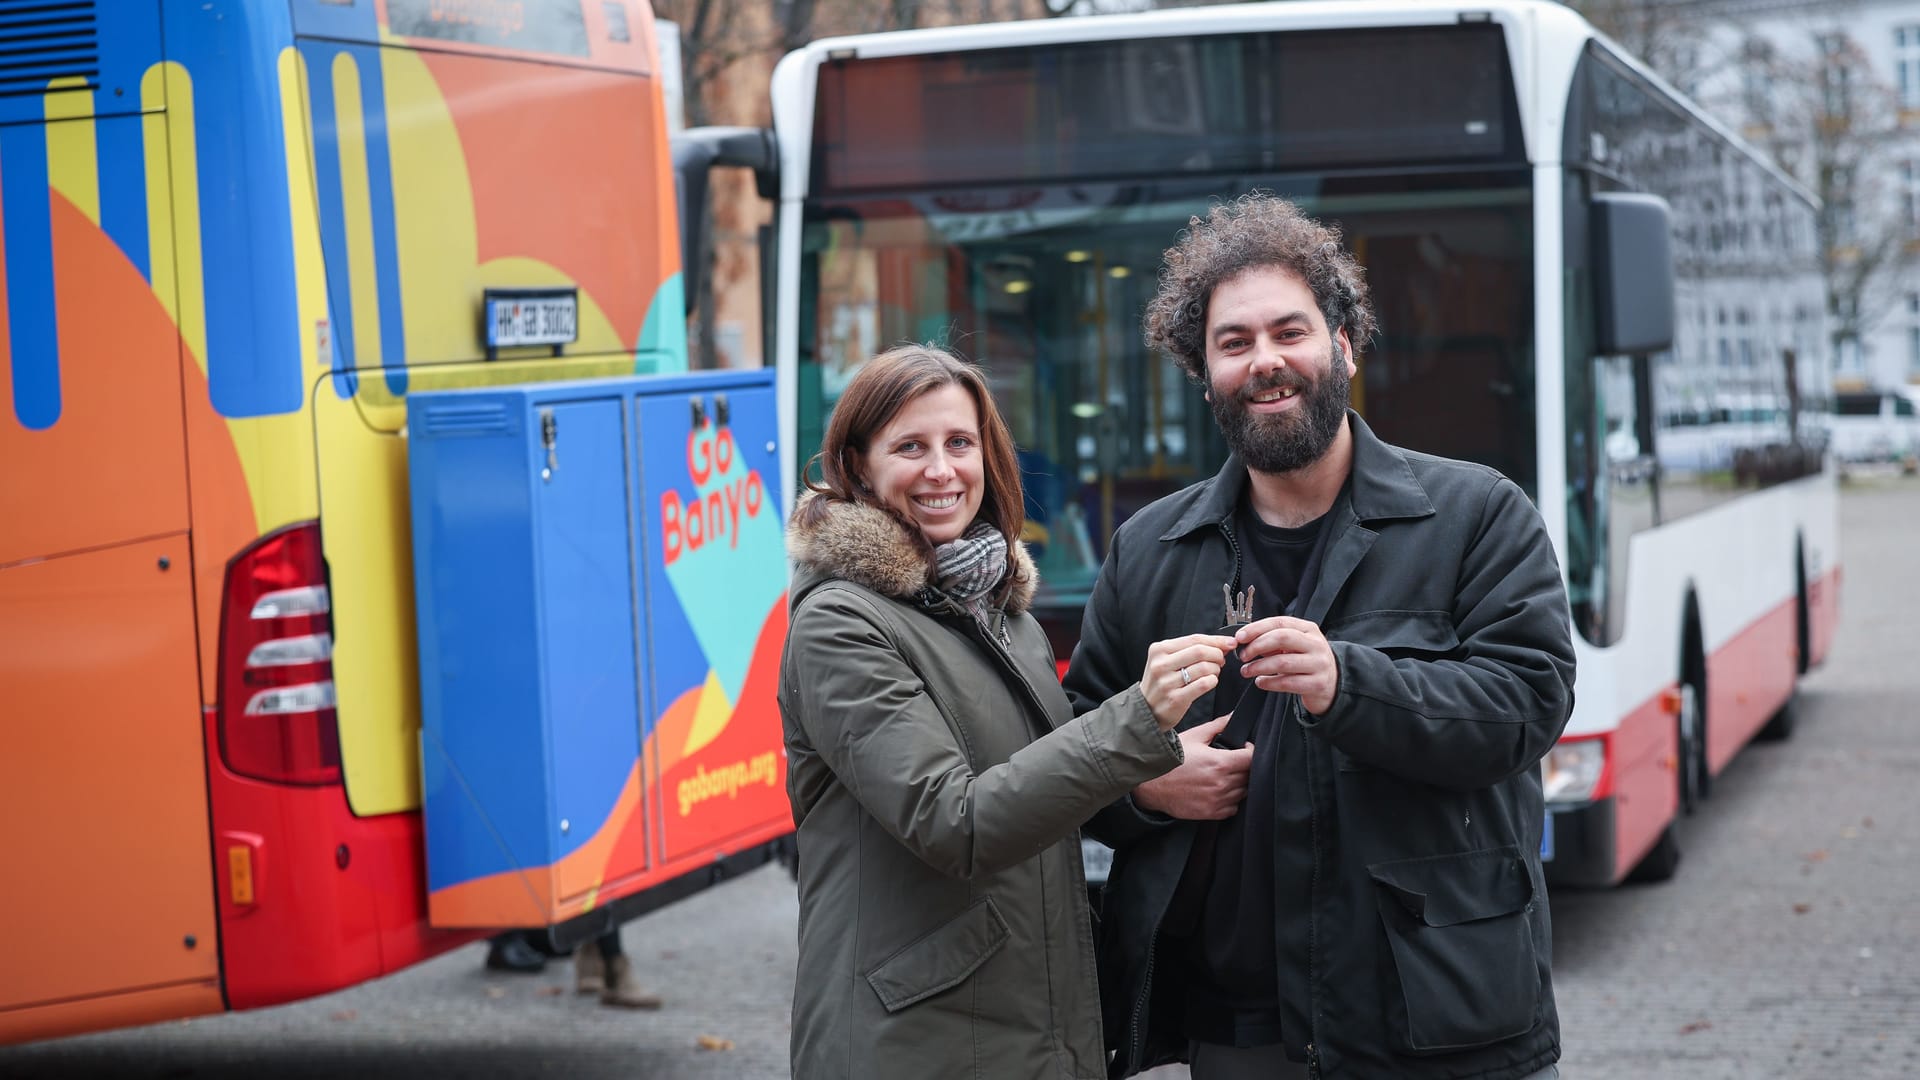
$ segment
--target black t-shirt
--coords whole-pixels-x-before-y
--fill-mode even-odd
[[[1296,725],[1280,723],[1279,696],[1259,689],[1240,677],[1238,664],[1229,662],[1215,699],[1223,712],[1229,702],[1253,712],[1230,727],[1246,727],[1245,740],[1254,743],[1247,796],[1238,813],[1216,825],[1209,878],[1204,882],[1183,882],[1183,892],[1200,885],[1197,918],[1178,946],[1187,959],[1189,992],[1185,1031],[1189,1038],[1223,1045],[1260,1046],[1283,1042],[1278,995],[1280,962],[1274,924],[1305,908],[1306,890],[1282,903],[1276,895],[1276,872],[1289,881],[1307,881],[1300,868],[1310,874],[1310,822],[1303,804],[1291,808],[1276,798],[1282,762],[1304,751],[1304,734]],[[1321,519],[1299,528],[1280,528],[1263,523],[1244,499],[1235,517],[1234,533],[1241,552],[1241,587],[1254,586],[1254,620],[1283,613],[1294,600],[1321,530]],[[1296,1033],[1288,1042],[1301,1043],[1305,1033]],[[1207,841],[1205,825],[1196,844]]]

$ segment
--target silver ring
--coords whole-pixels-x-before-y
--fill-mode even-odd
[[[1183,686],[1191,684],[1191,676],[1188,668],[1183,666],[1180,670]]]

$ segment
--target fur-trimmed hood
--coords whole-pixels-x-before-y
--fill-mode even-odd
[[[808,492],[797,504],[787,534],[787,548],[797,567],[819,577],[843,579],[896,599],[910,602],[933,583],[933,568],[899,521],[890,514],[869,505],[839,500],[817,492]],[[1027,612],[1037,587],[1038,573],[1023,543],[1011,544],[1013,585],[1004,607],[1009,616]],[[816,501],[825,507],[825,514],[811,528],[800,525]],[[801,583],[796,582],[794,601],[800,599]]]

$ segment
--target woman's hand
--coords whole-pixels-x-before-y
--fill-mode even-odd
[[[1235,638],[1208,634],[1195,634],[1154,643],[1150,648],[1141,683],[1143,693],[1161,729],[1169,730],[1175,727],[1196,699],[1215,688],[1227,651],[1236,648]]]

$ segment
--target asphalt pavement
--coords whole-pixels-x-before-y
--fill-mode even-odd
[[[1802,683],[1798,729],[1790,742],[1750,746],[1718,779],[1711,800],[1685,824],[1683,861],[1676,879],[1665,884],[1554,894],[1555,976],[1565,1047],[1563,1074],[1572,1080],[1920,1077],[1920,699],[1920,583],[1913,537],[1920,536],[1920,479],[1875,478],[1850,484],[1842,501],[1845,580],[1841,628],[1829,663]],[[486,972],[483,945],[471,946],[384,980],[294,1005],[0,1050],[0,1077],[333,1078],[565,1077],[569,1080],[689,1080],[785,1077],[796,911],[793,884],[775,865],[628,924],[624,939],[647,984],[667,998],[659,1012],[626,1013],[574,994],[566,961],[530,977]]]

